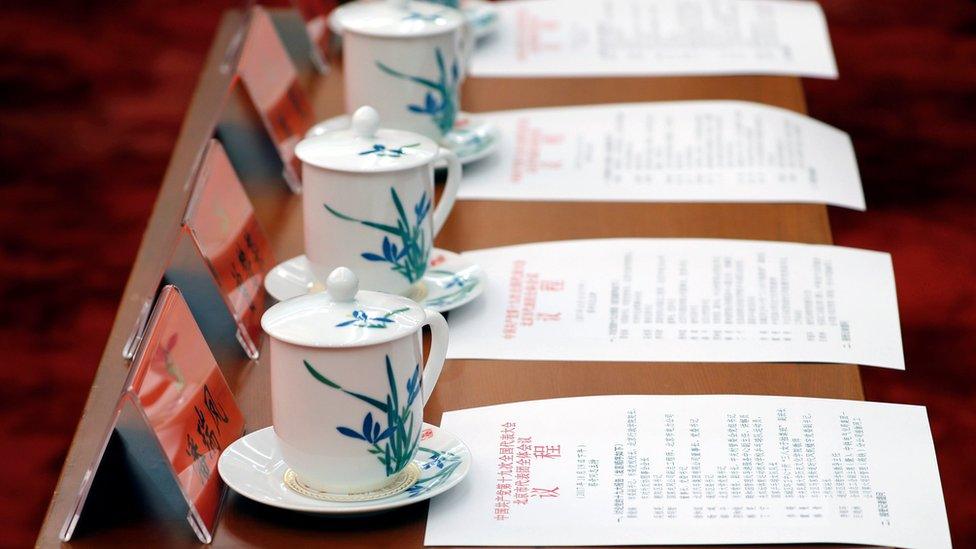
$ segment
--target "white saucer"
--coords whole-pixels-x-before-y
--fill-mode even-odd
[[[457,308],[474,300],[483,292],[485,285],[485,275],[481,267],[469,261],[461,255],[434,247],[431,251],[429,266],[421,282],[415,285],[415,290],[409,297],[423,306],[441,312],[445,312]],[[323,291],[325,287],[314,279],[306,255],[300,255],[281,263],[272,269],[265,278],[264,285],[269,294],[278,301],[284,301],[311,292]]]
[[[425,423],[418,451],[413,461],[420,469],[420,479],[405,491],[389,497],[368,501],[341,502],[327,501],[301,495],[286,486],[284,476],[289,469],[282,458],[272,426],[241,437],[222,452],[218,463],[219,473],[226,484],[243,496],[254,501],[275,507],[308,513],[345,515],[376,512],[413,504],[433,497],[446,491],[460,482],[470,470],[471,454],[466,445],[450,433]]]
[[[461,0],[461,9],[473,29],[475,40],[479,40],[493,33],[497,28],[499,20],[498,12],[497,8],[491,2],[484,0]],[[342,28],[338,21],[337,17],[333,16],[329,18],[329,26],[334,35],[341,36],[342,32]]]
[[[480,117],[461,111],[455,119],[454,129],[442,139],[442,145],[454,151],[463,165],[483,159],[497,150],[501,138],[500,131],[496,125],[485,121]],[[350,117],[346,115],[339,115],[316,124],[306,133],[306,137],[317,136],[329,131],[348,129],[350,125]]]

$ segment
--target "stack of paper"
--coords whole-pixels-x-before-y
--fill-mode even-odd
[[[576,201],[739,202],[825,203],[863,210],[865,203],[852,142],[846,133],[795,112],[754,103],[735,101],[687,101],[519,110],[478,114],[483,121],[497,126],[502,136],[498,152],[465,168],[464,179],[457,196],[462,199]]]
[[[770,0],[598,0],[584,2],[573,0],[509,0],[496,3],[500,14],[499,32],[474,53],[470,69],[472,75],[494,77],[599,76],[754,74],[778,74],[836,78],[837,72],[824,15],[819,5],[813,2]]]
[[[894,278],[889,254],[834,246],[735,240],[673,239],[597,239],[530,244],[465,252],[464,257],[482,266],[488,277],[483,297],[451,313],[450,358],[536,360],[730,362],[838,362],[904,369]]]
[[[947,521],[933,445],[925,410],[921,407],[836,400],[753,396],[603,396],[516,403],[444,413],[441,426],[467,442],[475,459],[468,477],[454,489],[432,501],[427,526],[426,545],[610,545],[633,544],[856,543],[919,549],[950,548]]]

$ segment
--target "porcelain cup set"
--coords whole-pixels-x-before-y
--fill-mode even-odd
[[[284,301],[269,308],[262,318],[262,327],[270,338],[272,425],[237,440],[221,454],[218,467],[224,481],[243,496],[275,507],[320,514],[355,514],[389,509],[430,498],[456,485],[468,472],[471,457],[466,446],[450,434],[423,422],[423,409],[438,380],[447,352],[448,326],[442,315],[400,295],[360,289],[360,280],[349,268],[339,267],[328,276],[325,291]],[[423,367],[422,327],[429,326],[432,334],[429,355]]]
[[[342,23],[347,115],[315,126],[295,150],[303,165],[303,205],[306,255],[295,257],[273,269],[264,282],[271,296],[281,301],[323,288],[322,283],[331,270],[342,265],[354,269],[366,289],[406,295],[442,313],[477,298],[484,286],[482,270],[452,252],[432,248],[433,239],[450,213],[461,177],[461,164],[487,155],[498,145],[497,130],[491,125],[477,123],[458,111],[460,82],[463,78],[463,54],[467,22],[460,12],[442,4],[405,0],[361,0],[340,6],[333,16]],[[440,204],[433,209],[433,167],[447,166],[447,181]]]
[[[384,126],[414,132],[425,136],[454,151],[463,164],[480,160],[496,150],[499,142],[499,131],[495,126],[460,110],[459,90],[465,76],[467,61],[474,47],[476,35],[484,34],[485,25],[480,26],[456,8],[457,0],[432,2],[411,0],[359,0],[344,5],[334,11],[330,21],[342,38],[346,114],[326,120],[312,127],[306,136],[317,136],[333,130],[350,128],[350,114],[360,106],[369,105],[378,110]],[[489,2],[479,2],[477,11],[490,12],[492,22],[496,18]]]
[[[464,478],[470,463],[470,452],[455,437],[423,422],[423,407],[436,383],[447,351],[447,323],[435,308],[421,305],[428,301],[445,311],[476,298],[485,284],[482,271],[458,255],[432,248],[432,242],[451,210],[462,172],[456,154],[422,135],[402,130],[380,129],[378,113],[371,106],[357,109],[351,129],[331,131],[299,143],[296,153],[303,162],[303,211],[306,254],[276,267],[264,280],[269,293],[280,301],[265,312],[261,326],[269,336],[273,426],[244,436],[224,451],[218,464],[222,478],[239,493],[262,503],[306,512],[336,514],[371,512],[421,501],[449,488]],[[448,163],[447,181],[440,202],[434,206],[433,163],[439,159]],[[429,324],[432,335],[429,357],[423,369],[421,332]],[[429,268],[432,255],[441,259],[436,268]]]
[[[470,155],[457,130],[458,94],[471,27],[461,12],[441,4],[395,0],[366,0],[343,5],[335,13],[343,28],[347,109],[354,114],[343,122],[317,126],[295,149],[302,164],[302,196],[305,254],[279,264],[265,277],[265,289],[279,302],[265,312],[261,325],[270,338],[272,426],[245,436],[223,451],[218,468],[226,483],[245,497],[274,506],[313,513],[344,514],[378,511],[427,499],[456,485],[468,472],[471,456],[465,445],[449,433],[423,422],[423,408],[435,386],[446,356],[449,327],[440,313],[463,305],[478,297],[486,284],[483,271],[460,255],[433,247],[433,242],[453,208],[462,173],[460,153]],[[446,184],[435,206],[434,166],[446,166]],[[422,328],[429,325],[432,336],[428,360],[423,364]]]

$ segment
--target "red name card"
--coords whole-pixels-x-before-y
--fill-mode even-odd
[[[215,313],[213,295],[217,294],[236,325],[237,339],[250,358],[258,358],[261,331],[260,320],[267,299],[263,284],[264,276],[275,263],[268,239],[255,218],[254,209],[232,165],[219,141],[211,140],[198,167],[194,182],[195,186],[184,217],[181,239],[165,277],[182,288],[198,321]]]
[[[161,494],[154,494],[183,508],[175,510],[184,516],[201,542],[210,543],[224,489],[216,469],[218,458],[223,449],[243,434],[244,424],[243,417],[209,347],[176,286],[165,286],[161,291],[149,320],[145,336],[139,345],[112,420],[97,455],[85,475],[74,511],[66,521],[60,536],[66,542],[73,536],[111,437],[117,434],[137,475]]]
[[[310,104],[298,80],[298,73],[278,35],[273,22],[267,12],[258,5],[251,9],[247,32],[243,41],[237,72],[241,82],[277,149],[284,166],[283,176],[293,192],[300,192],[300,162],[295,155],[295,147],[313,123],[314,117]]]
[[[302,17],[311,45],[311,58],[317,69],[322,73],[326,73],[328,69],[327,59],[329,58],[330,46],[332,36],[328,22],[330,14],[339,4],[338,0],[293,0],[292,4],[298,11]]]

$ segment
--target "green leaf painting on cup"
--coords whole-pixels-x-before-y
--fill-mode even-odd
[[[335,327],[343,327],[352,326],[364,328],[379,329],[384,329],[390,324],[395,323],[391,316],[410,310],[407,308],[400,308],[379,316],[370,316],[366,311],[358,309],[351,311],[349,319],[336,324]]]
[[[375,155],[379,157],[388,157],[399,158],[407,155],[407,151],[403,150],[420,146],[420,143],[416,143],[405,145],[398,147],[389,147],[384,144],[376,143],[369,149],[358,153],[359,156]]]
[[[351,391],[336,383],[319,372],[307,360],[303,361],[305,367],[312,377],[324,385],[344,393],[369,405],[378,412],[375,418],[372,410],[367,412],[360,427],[336,426],[337,432],[344,436],[365,442],[368,446],[367,451],[374,456],[384,468],[387,476],[392,476],[407,466],[417,450],[422,430],[418,420],[413,413],[412,406],[421,393],[420,370],[418,363],[412,375],[405,383],[406,398],[402,401],[389,356],[386,355],[386,370],[390,391],[382,400]]]
[[[430,14],[426,14],[416,11],[412,11],[401,19],[405,21],[412,20],[416,20],[430,22],[436,22],[443,18],[444,12],[438,12]]]
[[[362,252],[360,256],[368,261],[390,263],[390,269],[405,277],[412,284],[423,278],[432,247],[422,227],[430,211],[432,204],[425,191],[413,208],[414,222],[409,220],[398,193],[391,187],[391,197],[397,213],[396,226],[355,218],[337,211],[327,204],[323,204],[327,211],[340,219],[358,223],[385,233],[399,239],[399,243],[392,241],[389,236],[384,235],[381,245],[381,249],[376,252]]]
[[[385,73],[396,78],[413,82],[427,89],[422,105],[410,104],[406,106],[407,110],[415,114],[429,116],[442,134],[446,134],[453,129],[458,107],[457,90],[460,78],[460,72],[456,58],[448,71],[443,54],[440,48],[435,48],[435,59],[439,74],[436,81],[427,78],[405,74],[387,65],[380,61],[376,61],[377,67]]]

